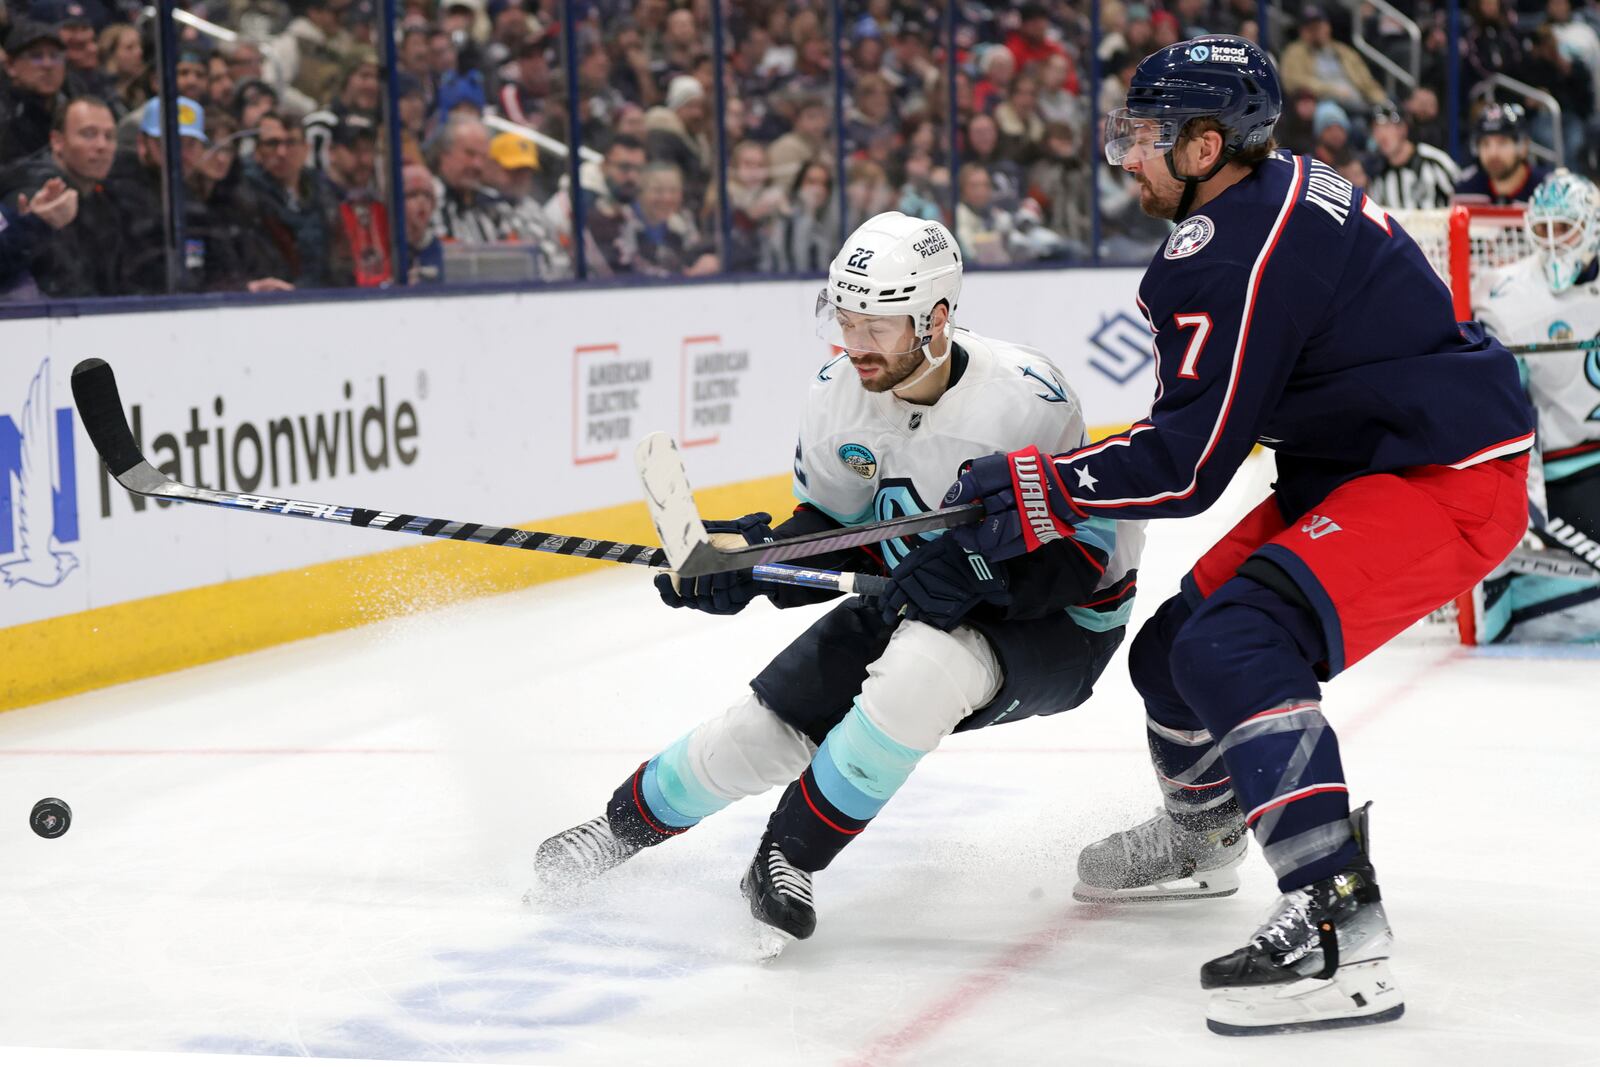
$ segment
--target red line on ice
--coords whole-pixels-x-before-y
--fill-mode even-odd
[[[931,1039],[941,1030],[998,991],[1007,979],[1031,966],[1063,939],[1062,931],[1094,919],[1112,909],[1108,906],[1075,904],[1066,905],[1051,922],[1022,941],[1014,943],[987,964],[973,970],[951,990],[928,1005],[899,1028],[871,1042],[857,1054],[843,1061],[842,1067],[881,1067]],[[1359,711],[1346,717],[1341,732],[1347,737],[1367,727],[1382,714],[1407,701],[1440,667],[1464,655],[1457,646],[1432,659]]]
[[[1064,931],[1098,917],[1108,909],[1104,906],[1073,903],[1057,912],[1051,921],[1024,940],[1014,943],[986,964],[972,971],[951,990],[924,1008],[898,1029],[873,1041],[857,1054],[843,1061],[842,1067],[880,1067],[914,1048],[997,992],[1005,981],[1015,974],[1030,967],[1041,957],[1065,939]]]

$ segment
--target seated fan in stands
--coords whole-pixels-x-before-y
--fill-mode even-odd
[[[1473,148],[1477,163],[1463,171],[1455,189],[1457,201],[1499,204],[1523,203],[1550,172],[1548,168],[1530,160],[1530,141],[1525,122],[1525,112],[1518,104],[1489,103],[1480,114],[1474,125]]]

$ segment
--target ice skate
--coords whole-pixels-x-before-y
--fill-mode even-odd
[[[1374,1024],[1396,1020],[1404,1013],[1404,1003],[1387,963],[1393,941],[1372,867],[1365,854],[1366,808],[1351,817],[1364,853],[1337,875],[1279,897],[1269,917],[1246,946],[1202,966],[1201,986],[1213,991],[1206,1021],[1212,1032],[1234,1036],[1290,1033]]]
[[[1238,891],[1239,881],[1236,869],[1246,855],[1248,835],[1237,806],[1230,803],[1227,813],[1217,818],[1218,826],[1204,830],[1191,830],[1180,825],[1164,810],[1150,820],[1084,847],[1078,858],[1078,881],[1073,890],[1075,900],[1094,903],[1194,899],[1228,896]]]
[[[811,873],[794,867],[770,836],[764,835],[756,854],[741,883],[741,891],[750,904],[752,914],[757,922],[757,951],[761,958],[770,959],[781,953],[789,942],[809,938],[816,928],[816,916],[813,904]]]
[[[643,848],[643,843],[630,843],[614,834],[607,817],[603,815],[547,838],[537,849],[534,862],[541,890],[552,893],[569,893],[585,887],[629,859]]]

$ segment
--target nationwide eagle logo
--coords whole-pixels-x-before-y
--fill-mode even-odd
[[[19,424],[8,415],[0,415],[0,511],[6,512],[0,532],[0,575],[6,587],[29,584],[47,588],[57,586],[80,564],[76,554],[63,549],[62,542],[78,540],[74,459],[71,409],[51,410],[48,357],[31,381]]]
[[[864,446],[850,442],[840,447],[838,453],[841,460],[846,466],[865,479],[871,479],[877,473],[877,462],[872,452]]]

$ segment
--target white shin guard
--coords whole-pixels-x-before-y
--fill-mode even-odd
[[[682,746],[678,773],[687,775],[711,793],[727,802],[763,793],[772,788],[784,786],[798,777],[813,757],[816,747],[807,737],[778,718],[753,692],[749,692],[720,716],[705,721],[690,733]]]
[[[931,751],[972,712],[987,705],[998,691],[1003,678],[998,660],[987,639],[969,626],[959,626],[948,633],[916,621],[899,624],[882,656],[872,664],[857,703],[869,720],[886,735],[905,747],[921,752]]]
[[[963,626],[948,634],[918,622],[905,622],[896,629],[883,655],[871,665],[858,702],[863,714],[892,740],[918,752],[931,751],[963,718],[989,701],[1000,686],[1001,672],[993,650],[979,633]],[[705,721],[660,756],[669,777],[693,786],[685,794],[668,797],[669,802],[687,809],[680,813],[698,819],[731,802],[794,782],[812,760],[817,748],[805,734],[786,724],[751,691],[720,716]]]

